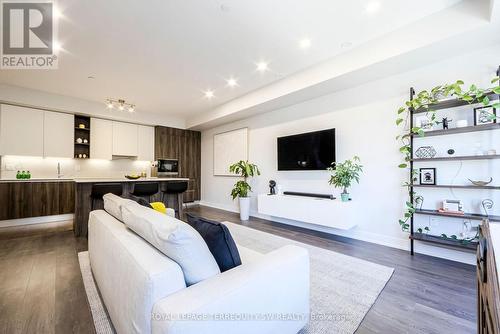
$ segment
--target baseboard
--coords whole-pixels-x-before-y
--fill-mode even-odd
[[[63,215],[58,215],[39,217],[24,218],[20,219],[6,220],[0,221],[0,228],[6,227],[28,225],[41,224],[60,221],[72,220],[75,216],[72,214],[65,214]]]
[[[409,251],[409,242],[408,238],[399,238],[355,229],[347,230],[342,230],[311,224],[265,215],[259,213],[251,210],[250,215],[253,217],[304,228],[341,236],[393,248]],[[468,252],[432,246],[421,242],[416,242],[415,252],[421,254],[473,265],[476,263],[475,254]],[[199,205],[210,207],[236,213],[239,213],[239,210],[233,206],[217,204],[200,200]]]

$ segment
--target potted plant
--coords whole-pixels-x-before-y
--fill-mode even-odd
[[[261,174],[257,166],[246,161],[242,160],[234,164],[229,167],[230,172],[238,175],[243,177],[244,179],[237,182],[231,192],[231,195],[233,199],[239,198],[240,212],[240,220],[249,220],[250,202],[250,198],[248,195],[251,190],[251,186],[247,182],[247,178]]]
[[[329,184],[334,186],[337,188],[342,188],[341,198],[343,202],[349,201],[349,194],[347,190],[351,185],[353,181],[359,182],[360,173],[364,170],[362,165],[358,164],[360,161],[359,157],[354,156],[352,160],[347,160],[341,163],[332,163],[332,167],[327,168],[332,174],[329,181]]]

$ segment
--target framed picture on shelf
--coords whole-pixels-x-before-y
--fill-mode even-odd
[[[423,185],[436,185],[436,168],[421,168],[420,171],[420,184]]]
[[[475,126],[480,125],[491,124],[496,123],[496,109],[491,106],[484,106],[480,107],[474,108],[474,124]]]
[[[417,116],[415,120],[415,126],[418,127],[422,128],[425,132],[426,131],[432,130],[432,124],[433,126],[431,119],[426,115],[422,116]]]

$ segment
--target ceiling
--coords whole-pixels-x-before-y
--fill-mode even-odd
[[[155,0],[145,1],[123,0],[64,0],[57,3],[62,16],[59,22],[59,42],[62,46],[58,70],[0,70],[0,84],[19,86],[103,103],[106,98],[122,98],[137,105],[137,112],[158,113],[187,119],[206,113],[249,93],[372,41],[446,9],[461,1],[455,0],[423,0],[417,1],[379,0],[380,8],[372,13],[365,9],[375,1],[369,0],[317,0],[313,1],[299,0]],[[263,73],[256,72],[256,62],[268,61],[270,70]],[[225,79],[236,77],[239,87],[228,88]],[[308,49],[299,48],[299,42],[305,38],[312,42]],[[214,90],[214,99],[204,98],[204,90]]]

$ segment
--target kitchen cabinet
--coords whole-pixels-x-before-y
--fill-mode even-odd
[[[138,150],[137,159],[143,161],[154,161],[154,148],[155,132],[154,127],[149,126],[145,126],[139,125],[138,128]]]
[[[111,160],[113,153],[113,123],[112,121],[94,118],[91,118],[90,123],[90,157],[93,159],[100,159]]]
[[[116,156],[138,156],[138,125],[134,124],[121,122],[117,122],[113,121],[112,142],[112,154]]]
[[[155,129],[155,159],[178,159],[180,168],[179,177],[189,178],[188,187],[187,191],[183,194],[184,202],[192,202],[200,199],[201,179],[201,133],[198,131],[185,130],[158,126]]]
[[[2,104],[0,107],[0,155],[38,156],[44,156],[44,111],[35,109]]]
[[[56,215],[59,213],[59,187],[58,182],[37,182],[32,184],[31,215],[34,217]],[[29,198],[27,201],[29,202]]]
[[[35,217],[65,214],[70,214],[74,212],[75,184],[71,181],[38,181],[34,182],[26,181],[14,181],[10,182],[0,182],[0,211],[0,220],[6,220]]]
[[[44,111],[43,135],[44,157],[73,158],[74,154],[74,116],[70,114],[65,114],[63,113]]]

